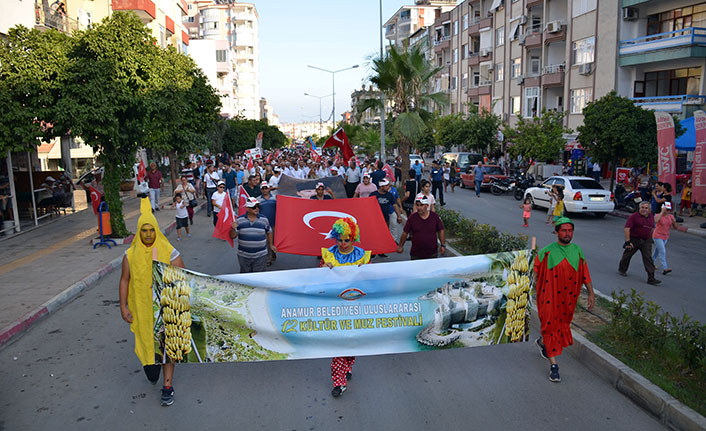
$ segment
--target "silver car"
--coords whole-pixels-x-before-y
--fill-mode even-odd
[[[601,218],[613,210],[615,206],[613,194],[609,191],[604,189],[598,182],[591,178],[575,176],[552,176],[543,182],[540,186],[529,188],[525,193],[525,198],[530,197],[532,202],[533,207],[539,207],[550,208],[550,202],[549,192],[552,186],[558,185],[563,187],[564,198],[563,200],[566,213],[574,213],[593,212],[596,217]]]

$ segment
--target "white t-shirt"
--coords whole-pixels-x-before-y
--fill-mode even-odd
[[[216,191],[212,196],[212,201],[216,204],[222,207],[226,194],[225,192]],[[221,208],[217,207],[216,208],[214,204],[213,212],[217,213],[219,212]]]
[[[187,203],[186,199],[185,201],[183,198],[181,202],[179,202],[175,203],[176,211],[176,218],[184,219],[182,218],[188,218]]]
[[[206,183],[206,187],[209,188],[215,188],[217,187],[217,183],[220,179],[220,177],[217,172],[213,171],[215,172],[204,174],[204,178]]]
[[[272,175],[269,181],[268,182],[268,186],[269,184],[271,190],[271,194],[276,195],[276,189],[274,188],[278,187],[278,185],[280,181],[281,176],[281,172],[279,176]]]

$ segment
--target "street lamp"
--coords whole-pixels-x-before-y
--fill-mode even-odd
[[[350,67],[334,71],[321,68],[316,66],[308,65],[309,68],[311,68],[330,73],[332,74],[332,90],[333,100],[332,117],[334,128],[336,123],[335,112],[335,74],[340,72],[345,71],[359,67],[359,65],[357,64]]]
[[[319,121],[320,125],[319,136],[320,138],[322,135],[322,115],[321,100],[324,98],[332,96],[334,94],[330,94],[325,96],[319,96],[311,94],[305,92],[304,95],[307,96],[313,97],[319,99]]]

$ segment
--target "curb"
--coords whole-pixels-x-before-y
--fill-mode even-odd
[[[706,238],[706,230],[694,228],[686,228],[680,227],[679,231],[686,233],[704,238]],[[619,211],[613,211],[607,214],[612,216],[627,219],[629,216],[629,214]]]
[[[694,431],[706,429],[706,418],[679,401],[610,354],[599,347],[580,334],[572,331],[575,347],[566,351],[600,378],[608,383],[619,392],[627,397],[640,407],[658,418],[661,424],[671,429]],[[447,251],[457,256],[463,255],[449,245],[447,240]],[[612,302],[612,298],[594,289],[595,294]],[[537,308],[533,303],[534,316],[538,322]]]
[[[4,347],[17,338],[33,325],[74,299],[83,292],[97,284],[102,279],[116,269],[121,267],[123,256],[121,255],[108,263],[97,271],[89,275],[75,283],[34,310],[29,312],[14,322],[5,327],[0,330],[0,348]],[[162,231],[165,236],[174,231],[176,227],[176,220],[165,227]],[[194,209],[195,215],[207,206],[205,202]]]

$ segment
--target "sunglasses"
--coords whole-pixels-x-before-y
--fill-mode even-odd
[[[219,186],[217,187],[219,188],[225,188],[225,186],[221,185]]]

